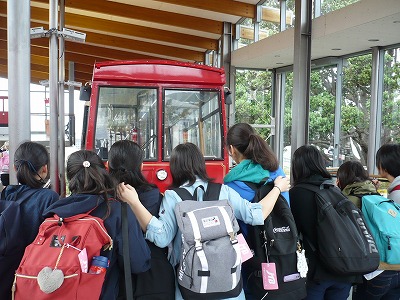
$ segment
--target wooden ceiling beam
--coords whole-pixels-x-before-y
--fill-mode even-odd
[[[193,47],[200,48],[207,50],[217,50],[218,46],[218,42],[213,39],[207,38],[164,30],[152,28],[119,22],[96,18],[69,13],[65,13],[65,27],[71,29],[84,31],[88,36],[92,32],[121,35],[127,37],[136,37],[176,44]],[[31,20],[47,23],[49,13],[47,9],[31,7]],[[0,3],[0,11],[3,9],[1,1]]]
[[[204,0],[200,1],[196,0],[154,0],[156,1],[182,6],[200,9],[210,11],[226,14],[238,16],[248,18],[255,18],[256,6],[251,4],[246,3],[233,0]]]
[[[0,77],[4,78],[8,78],[8,74],[7,71],[2,70],[1,64],[0,66]],[[31,83],[39,84],[39,81],[44,79],[42,78],[35,77],[31,75]]]
[[[280,10],[279,8],[267,7],[262,7],[262,15],[261,17],[263,21],[275,23],[280,23]],[[291,25],[293,25],[294,17],[294,15],[292,11],[286,11],[286,24]]]
[[[31,71],[31,83],[40,84],[38,83],[42,80],[46,80],[49,78],[48,73],[33,69]],[[91,76],[87,76],[85,73],[83,77],[82,74],[77,74],[76,73],[75,80],[75,81],[85,83],[91,81]],[[4,78],[8,78],[7,65],[0,64],[0,77]]]
[[[92,69],[95,61],[120,60],[152,59],[161,59],[158,57],[151,56],[122,51],[115,51],[114,49],[104,48],[83,44],[76,43],[67,41],[65,54],[66,64],[70,61],[88,66]],[[49,53],[48,44],[48,40],[43,38],[44,39],[33,39],[31,42],[31,55],[35,55],[44,57],[48,60]],[[6,31],[0,29],[0,48],[7,52]],[[97,56],[100,52],[103,56]]]
[[[95,57],[97,61],[114,60],[123,60],[146,59],[161,59],[158,57],[120,50],[121,51],[116,51],[115,49],[100,47],[83,43],[77,43],[69,41],[66,41],[65,48],[66,53],[72,53],[82,55]],[[31,46],[40,47],[45,48],[48,53],[48,41],[45,39],[35,39],[31,41]],[[79,62],[84,63],[83,60]]]
[[[154,43],[147,42],[136,40],[101,34],[93,32],[86,36],[86,42],[83,44],[86,44],[99,47],[110,48],[114,51],[126,51],[127,48],[133,51],[138,51],[144,53],[149,53],[149,55],[158,55],[166,57],[170,57],[178,59],[182,59],[190,61],[203,62],[204,58],[204,52],[197,51],[175,47],[162,45]],[[31,22],[32,27],[41,26],[41,23]],[[74,42],[66,41],[66,50],[67,48],[67,43],[76,43]]]
[[[112,49],[113,52],[126,51],[128,49],[143,52],[138,54],[140,54],[147,58],[153,55],[159,55],[158,60],[162,57],[168,57],[195,62],[203,62],[204,58],[204,54],[203,52],[169,46],[129,39],[112,36],[96,33],[92,33],[86,37],[86,43],[78,45],[89,45],[96,46],[100,48],[107,48]],[[7,39],[7,31],[1,26],[4,22],[4,18],[0,17],[0,39]],[[43,23],[31,22],[31,26],[34,27],[43,26]],[[78,44],[74,42],[66,41],[66,49],[68,49],[67,44]],[[34,44],[37,39],[33,39],[30,43]],[[134,57],[136,52],[131,52]],[[78,51],[81,53],[86,53],[81,50]],[[98,54],[102,53],[101,49]],[[147,55],[143,53],[150,53]],[[83,47],[79,46],[77,47],[81,48]]]
[[[140,20],[152,23],[162,24],[195,30],[222,35],[223,31],[223,26],[222,22],[208,19],[158,10],[132,5],[103,0],[88,0],[84,1],[80,0],[66,0],[65,3],[66,10],[70,8],[109,15],[110,16],[114,15],[115,16],[132,19]],[[36,2],[48,4],[48,0],[36,0],[30,2],[32,7],[32,2]]]

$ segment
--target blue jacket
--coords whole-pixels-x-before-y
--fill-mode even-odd
[[[46,208],[59,199],[59,195],[52,190],[39,188],[40,189],[34,189],[26,185],[10,185],[5,188],[4,195],[6,201],[13,201],[15,197],[21,203],[20,206],[22,220],[16,220],[16,222],[21,222],[23,230],[21,236],[15,237],[21,241],[21,245],[24,244],[27,246],[34,240],[38,232],[39,227],[43,220],[42,213]],[[18,267],[23,256],[23,252],[21,252],[9,257],[5,257],[1,262],[0,271],[1,284],[0,285],[0,299],[11,299],[11,288],[14,277],[15,271]]]
[[[34,189],[26,185],[10,185],[6,187],[5,196],[6,200],[11,200],[14,198],[14,194],[17,193],[17,199],[22,202],[20,206],[23,217],[21,221],[23,224],[24,232],[24,236],[27,242],[27,245],[31,243],[35,238],[38,232],[39,226],[44,220],[42,214],[46,208],[59,199],[59,195],[55,191],[48,189],[38,188],[40,189]]]
[[[104,221],[105,227],[113,240],[113,248],[110,254],[107,250],[101,254],[109,257],[110,263],[103,286],[102,293],[100,299],[108,300],[112,300],[117,298],[119,291],[119,276],[120,270],[119,266],[123,264],[123,255],[122,251],[123,247],[123,243],[121,225],[121,203],[115,200],[110,200],[110,215]],[[65,218],[78,214],[87,212],[94,209],[90,214],[97,217],[105,218],[107,209],[107,203],[100,195],[75,194],[65,198],[61,199],[55,203],[44,212],[44,217],[49,217],[55,214]],[[132,273],[139,273],[147,271],[150,267],[150,252],[138,222],[132,211],[128,208],[129,243],[129,247],[131,260],[131,269]]]

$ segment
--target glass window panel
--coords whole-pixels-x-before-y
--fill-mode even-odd
[[[321,14],[323,15],[333,11],[337,10],[354,3],[360,1],[358,0],[321,0]]]
[[[336,74],[337,68],[327,67],[313,70],[311,73],[310,96],[309,129],[309,143],[314,145],[319,149],[325,160],[327,167],[333,167],[334,127],[336,96]]]
[[[369,135],[370,113],[370,104],[371,96],[370,91],[372,63],[372,55],[368,54],[349,58],[344,62],[343,73],[342,102],[341,100],[341,129],[340,150],[341,162],[349,160],[359,160],[363,165],[367,166],[367,156]]]
[[[383,94],[382,117],[382,122],[381,143],[382,145],[389,142],[400,143],[400,48],[395,48],[393,49],[389,49],[384,52],[384,79]]]
[[[267,0],[262,6],[262,17],[260,23],[260,29],[259,38],[260,40],[267,37],[275,34],[280,32],[280,6],[279,1],[271,0]]]
[[[238,41],[238,48],[240,48],[250,44],[254,42],[254,27],[252,19],[246,17],[240,25],[240,35]]]
[[[148,160],[155,159],[157,154],[156,130],[157,110],[157,90],[153,88],[111,87],[99,87],[98,113],[96,125],[95,144],[96,150],[103,159],[105,155],[113,143],[119,140],[131,140],[137,142],[142,148],[145,155],[144,160]]]
[[[218,91],[200,90],[165,90],[164,97],[165,104],[164,125],[164,158],[168,159],[173,148],[181,143],[187,142],[191,142],[198,145],[206,159],[218,159],[222,158],[222,138],[220,112],[220,100]]]
[[[293,72],[286,72],[285,85],[285,92],[284,97],[285,101],[284,112],[284,120],[283,153],[283,158],[282,167],[285,173],[289,176],[291,172],[290,173],[291,167],[291,145],[292,123],[292,114],[293,92]]]
[[[236,88],[235,101],[235,123],[244,122],[252,124],[257,124],[266,125],[271,124],[272,107],[271,96],[272,77],[270,72],[266,71],[244,70],[236,70],[236,83],[235,90]],[[271,132],[269,128],[264,128],[260,130],[262,137],[267,138]]]

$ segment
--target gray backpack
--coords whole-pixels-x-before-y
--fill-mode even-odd
[[[236,236],[239,227],[231,205],[228,200],[218,200],[222,184],[210,183],[203,197],[203,201],[196,201],[198,188],[204,189],[202,185],[198,187],[192,196],[185,188],[178,188],[174,190],[182,200],[190,200],[179,202],[175,208],[177,223],[182,234],[182,244],[180,261],[177,272],[177,279],[180,290],[184,299],[220,299],[236,297],[240,294],[242,289],[241,270],[241,257],[239,245]]]

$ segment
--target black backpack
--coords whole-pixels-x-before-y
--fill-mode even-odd
[[[361,275],[372,272],[378,268],[379,264],[379,256],[378,249],[369,229],[366,224],[364,217],[361,211],[329,180],[322,183],[320,187],[310,184],[301,183],[295,186],[300,187],[314,192],[317,208],[317,233],[318,245],[313,245],[306,235],[304,237],[306,242],[308,242],[312,250],[317,254],[321,261],[327,269],[339,275]]]
[[[297,268],[297,250],[300,250],[300,244],[297,230],[293,216],[288,204],[284,197],[280,194],[272,211],[261,226],[248,226],[248,233],[246,240],[250,248],[254,252],[254,256],[249,260],[243,263],[242,269],[245,276],[246,285],[246,292],[250,293],[253,299],[293,300],[306,298],[306,278],[301,278]],[[277,276],[278,286],[278,290],[264,290],[262,277],[261,264],[266,262],[275,263]],[[249,182],[244,182],[256,192],[252,202],[258,202],[270,192],[274,186],[272,182],[264,184],[265,182],[257,184]]]

